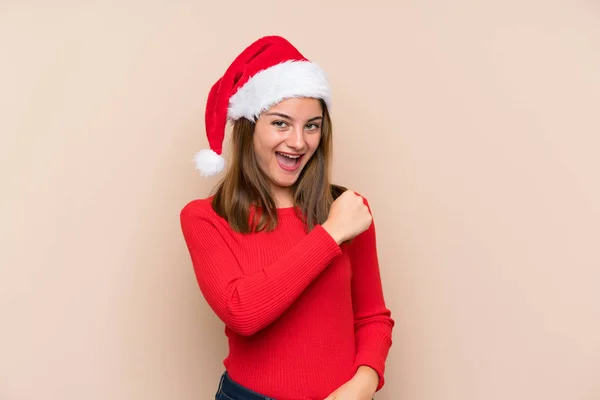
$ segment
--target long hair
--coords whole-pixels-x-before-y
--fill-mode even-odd
[[[227,220],[233,230],[243,233],[265,230],[273,230],[278,222],[276,204],[270,193],[268,180],[260,170],[253,147],[253,138],[255,123],[247,119],[243,118],[234,122],[231,140],[231,165],[225,176],[218,185],[211,205],[216,213]],[[334,200],[345,191],[343,187],[331,184],[330,177],[333,147],[331,119],[325,103],[321,101],[323,116],[321,138],[318,147],[292,187],[294,204],[300,211],[299,215],[304,221],[309,232],[318,224],[322,224],[327,219],[330,207]]]

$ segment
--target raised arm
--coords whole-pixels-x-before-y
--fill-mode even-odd
[[[211,219],[206,217],[203,211],[189,204],[181,210],[180,218],[181,228],[189,251],[199,286],[207,302],[222,321],[231,329],[241,335],[248,336],[261,330],[278,318],[341,251],[339,245],[323,227],[318,225],[291,249],[272,264],[262,266],[258,272],[247,276],[242,273],[242,269],[229,247],[231,245]]]

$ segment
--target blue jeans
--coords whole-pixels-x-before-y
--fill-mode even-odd
[[[240,384],[233,381],[225,371],[221,377],[218,389],[214,400],[277,400],[263,395],[262,395],[240,385]]]
[[[275,400],[275,399],[262,395],[240,385],[232,380],[226,372],[224,372],[220,380],[219,387],[215,396],[215,400]]]

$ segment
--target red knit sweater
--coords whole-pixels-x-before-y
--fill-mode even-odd
[[[279,223],[275,231],[244,235],[233,231],[224,220],[215,213],[210,198],[191,201],[181,210],[181,226],[200,289],[207,302],[224,324],[229,343],[229,353],[223,364],[233,380],[263,395],[281,400],[321,400],[352,377],[360,365],[371,366],[380,376],[378,391],[383,386],[385,362],[391,345],[394,322],[384,301],[377,255],[374,224],[348,244],[338,245],[319,224],[308,235],[294,208],[278,209]]]

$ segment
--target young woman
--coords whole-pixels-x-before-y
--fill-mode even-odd
[[[329,84],[321,68],[303,56],[286,40],[276,35],[259,39],[244,50],[211,89],[208,97],[205,120],[210,148],[198,152],[195,159],[198,170],[205,176],[218,174],[224,167],[222,144],[227,121],[233,121],[231,163],[222,181],[210,197],[191,201],[181,210],[181,226],[201,292],[218,317],[224,322],[230,348],[216,395],[217,400],[369,400],[384,384],[385,362],[392,343],[393,320],[384,300],[377,255],[375,230],[368,202],[360,195],[330,183],[330,167],[332,152],[332,128],[329,110],[331,101]]]

